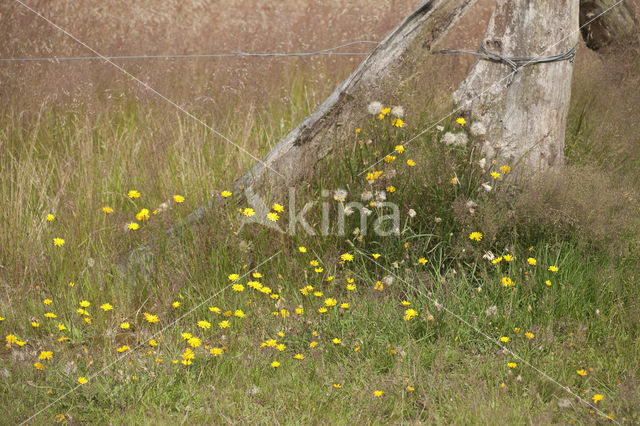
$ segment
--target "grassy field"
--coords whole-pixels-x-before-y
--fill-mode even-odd
[[[603,61],[583,47],[576,62],[566,145],[567,168],[514,185],[509,164],[484,164],[472,145],[451,148],[441,142],[446,132],[468,132],[454,118],[409,144],[402,144],[451,107],[450,92],[434,92],[428,103],[379,99],[386,106],[404,105],[403,127],[396,127],[397,111],[356,124],[360,130],[317,166],[315,179],[296,187],[297,211],[307,201],[318,202],[305,217],[318,232],[325,210],[331,219],[325,235],[308,235],[299,226],[294,236],[256,223],[243,224],[252,212],[225,192],[255,160],[103,63],[0,64],[0,140],[0,327],[1,423],[255,423],[575,423],[640,423],[640,305],[640,138],[640,65],[623,54]],[[236,1],[218,16],[206,18],[200,3],[173,4],[133,22],[126,4],[108,0],[102,9],[79,4],[64,13],[54,4],[37,4],[49,17],[104,53],[307,50],[357,39],[380,39],[417,3],[406,1],[372,7],[364,2],[290,2],[258,8]],[[309,113],[358,65],[355,57],[261,60],[131,63],[123,65],[246,150],[260,158]],[[0,6],[7,29],[2,56],[86,53],[17,7]],[[153,267],[147,275],[124,274],[116,267],[128,252],[145,244],[153,248]],[[385,199],[400,207],[399,234],[379,237],[373,231],[374,218],[390,213],[379,204]],[[214,197],[222,202],[197,225],[170,236],[165,231]],[[342,204],[363,201],[372,212],[364,228],[357,213],[346,217],[345,234],[339,236],[337,219]],[[289,200],[279,193],[264,198],[278,226],[287,229]],[[465,68],[441,85],[455,87]],[[201,37],[206,28],[215,28],[212,39]],[[149,0],[136,7],[152,9],[156,2]]]

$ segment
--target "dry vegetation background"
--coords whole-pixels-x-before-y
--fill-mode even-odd
[[[86,268],[88,258],[106,266],[154,232],[158,234],[175,221],[172,211],[133,235],[124,228],[132,219],[131,201],[124,196],[130,188],[143,192],[144,206],[154,208],[174,194],[186,195],[181,211],[190,212],[247,170],[256,161],[219,138],[103,61],[0,62],[0,292],[0,312],[18,332],[31,333],[26,317],[32,306],[74,280],[87,283],[100,298],[105,288],[120,297],[119,312],[136,312],[145,301],[133,288],[114,288],[104,275]],[[599,55],[581,46],[576,59],[566,145],[567,169],[525,187],[513,207],[516,214],[500,205],[488,206],[472,219],[488,237],[526,229],[562,240],[563,236],[576,234],[597,249],[618,255],[619,239],[626,238],[627,259],[638,252],[637,226],[640,185],[640,68],[637,49],[630,46],[615,54]],[[291,52],[317,50],[356,40],[381,40],[421,1],[417,0],[368,1],[363,0],[203,1],[194,0],[88,1],[30,1],[29,5],[106,56],[254,52]],[[114,61],[260,158],[328,96],[357,66],[364,57],[320,56],[300,58],[230,58],[119,60]],[[0,58],[14,57],[93,56],[90,52],[12,0],[0,1]],[[424,96],[405,101],[411,131],[429,125],[429,120],[451,111],[451,94],[473,64],[474,57],[438,54],[423,83]],[[634,300],[634,271],[617,279],[614,260],[596,273],[599,285],[607,280],[616,283],[611,320],[620,329],[640,321],[640,308]],[[494,0],[480,0],[443,42],[441,48],[476,48],[486,27]],[[198,249],[179,259],[185,271],[170,265],[172,276],[158,286],[159,300],[179,291],[189,267],[202,270],[195,293],[209,291],[210,270],[219,260],[203,259]],[[416,181],[442,180],[448,190],[451,166],[434,157],[431,170],[421,170]],[[610,381],[622,380],[631,387],[629,401],[639,400],[634,363],[611,374]],[[66,230],[65,263],[51,248],[52,228]],[[637,360],[637,350],[625,339],[624,360]],[[577,323],[583,326],[582,302],[567,298],[576,306]],[[97,214],[105,204],[116,208],[112,216]],[[368,52],[372,45],[359,45],[344,50]],[[212,236],[211,251],[227,249]],[[487,385],[483,377],[477,378],[472,393]],[[423,409],[450,404],[444,397]],[[55,223],[46,224],[45,214],[56,213]],[[455,386],[444,373],[441,386]],[[637,271],[638,262],[628,261],[628,269]],[[594,350],[590,360],[606,359]],[[458,413],[457,401],[451,400],[452,412]],[[425,384],[433,377],[431,370],[424,375]],[[521,413],[523,408],[514,402],[513,412]],[[289,273],[290,263],[283,261],[282,269]],[[379,418],[374,408],[369,419]],[[207,231],[218,236],[217,227]],[[611,371],[602,366],[602,376]],[[448,395],[463,395],[455,389]]]

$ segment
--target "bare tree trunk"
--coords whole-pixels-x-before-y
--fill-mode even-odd
[[[520,69],[513,77],[513,81],[509,85],[509,79],[512,69],[504,63],[480,59],[455,93],[454,98],[471,120],[482,122],[487,130],[482,141],[482,151],[489,160],[499,158],[519,171],[539,172],[563,163],[565,126],[570,97],[573,63],[568,60],[530,65]],[[578,37],[578,0],[540,0],[524,2],[516,2],[509,0],[498,0],[484,39],[487,50],[509,57],[531,57],[553,55],[568,51],[576,44]]]
[[[235,189],[248,188],[258,189],[262,187],[286,184],[290,185],[311,174],[316,163],[353,133],[358,122],[362,122],[366,116],[366,105],[373,100],[385,100],[409,76],[416,66],[423,64],[426,57],[431,54],[431,47],[444,37],[477,0],[426,0],[383,40],[348,79],[329,96],[314,112],[292,131],[259,163],[254,166],[251,171],[235,182]],[[284,180],[274,174],[273,170],[284,176]]]
[[[579,18],[582,36],[587,46],[591,49],[597,51],[610,51],[629,44],[630,43],[636,45],[638,42],[638,20],[635,12],[632,6],[626,0],[616,6],[619,0],[580,0],[580,11]],[[609,9],[609,11],[599,17],[598,16]]]

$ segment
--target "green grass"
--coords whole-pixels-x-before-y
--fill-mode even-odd
[[[349,201],[359,199],[361,191],[397,187],[387,197],[401,207],[401,235],[386,237],[352,232],[359,226],[359,217],[348,217],[345,236],[290,236],[253,224],[239,230],[241,217],[230,202],[209,213],[200,225],[171,239],[164,230],[222,191],[253,162],[191,121],[152,103],[119,100],[100,113],[49,108],[28,118],[7,107],[2,114],[0,185],[3,231],[0,242],[1,330],[27,342],[0,348],[3,424],[21,422],[44,409],[30,424],[49,423],[59,415],[71,423],[374,423],[405,422],[452,423],[592,423],[604,420],[574,396],[589,402],[595,393],[605,396],[596,406],[625,424],[638,422],[639,325],[637,243],[634,218],[630,217],[612,242],[589,230],[598,223],[571,216],[572,203],[558,206],[564,213],[545,222],[527,200],[527,189],[499,180],[489,195],[478,188],[490,177],[477,166],[478,155],[471,149],[447,149],[434,131],[412,144],[392,163],[375,167],[388,175],[369,185],[361,172],[422,127],[420,122],[399,130],[375,119],[361,125],[362,131],[318,167],[317,179],[298,191],[298,201],[321,199],[322,189],[350,188]],[[203,118],[251,152],[262,153],[313,108],[304,78],[295,83],[289,106],[276,103],[258,110],[239,108],[226,116]],[[124,253],[145,243],[154,243],[154,271],[146,277],[121,275],[115,265]],[[228,275],[251,273],[256,267],[278,300],[246,286],[251,277],[243,277],[244,292],[232,291]],[[142,207],[154,210],[169,199],[169,206],[135,231],[124,230]],[[190,366],[182,365],[186,331],[203,339]],[[516,259],[493,264],[482,257],[488,250],[497,257],[509,253]],[[33,367],[42,349],[54,352],[41,371]],[[244,310],[246,319],[212,313],[214,305],[224,311]],[[89,301],[90,325],[76,312],[82,300]],[[419,315],[405,322],[402,301],[407,300]],[[283,351],[260,345],[271,338],[287,345]],[[585,137],[580,117],[572,115],[576,137]],[[317,312],[329,296],[339,302],[325,313]],[[471,215],[459,203],[471,199],[479,204]],[[318,230],[320,206],[307,216]],[[222,356],[212,356],[204,347],[226,347]],[[300,290],[309,284],[323,296],[304,295]],[[504,352],[494,341],[504,336],[511,340],[503,345],[514,353]],[[472,231],[484,232],[480,243],[468,239]],[[159,316],[158,324],[145,321],[145,311]],[[516,286],[504,288],[500,278],[509,276]],[[529,365],[571,389],[572,395]],[[64,247],[53,247],[54,236],[66,239]],[[353,253],[354,261],[340,262],[340,254]],[[141,198],[128,199],[131,188],[142,192]],[[197,327],[200,319],[211,322],[210,330]],[[173,202],[174,193],[187,197],[184,203]],[[217,323],[229,319],[232,327],[221,329]],[[109,312],[99,309],[107,301],[115,307]],[[91,378],[75,390],[79,376]],[[571,145],[571,155],[579,156],[579,145]],[[410,157],[419,165],[410,169],[405,162]],[[56,320],[43,317],[46,311],[58,314]],[[111,215],[101,212],[106,204],[115,210]],[[316,259],[323,271],[317,273],[311,261]],[[284,196],[269,201],[288,205]],[[571,401],[568,409],[558,406],[563,399]],[[535,257],[537,266],[528,265],[526,258]],[[418,213],[413,219],[407,216],[410,207]],[[45,218],[49,212],[57,217],[50,223]],[[351,278],[357,290],[346,290]],[[332,214],[338,205],[329,197]],[[129,346],[123,357],[116,349]],[[575,371],[588,370],[584,378]]]

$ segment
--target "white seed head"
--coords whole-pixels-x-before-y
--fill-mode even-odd
[[[391,115],[396,116],[394,117],[400,118],[404,117],[405,111],[403,107],[401,106],[394,106],[391,110]]]
[[[483,136],[486,135],[487,130],[483,123],[479,122],[474,122],[470,127],[470,132],[472,136],[477,137]]]
[[[369,114],[373,115],[377,115],[381,113],[383,107],[381,103],[377,101],[374,101],[369,104],[367,109]]]

